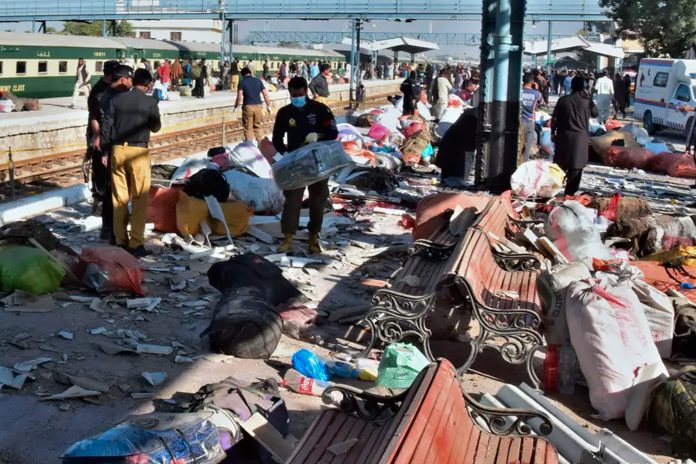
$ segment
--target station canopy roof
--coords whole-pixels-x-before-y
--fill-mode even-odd
[[[373,52],[377,52],[390,50],[394,52],[403,52],[411,54],[416,54],[440,49],[438,45],[434,43],[408,37],[402,37],[375,41],[361,41],[360,43],[361,49]],[[345,38],[342,43],[348,45],[352,42],[350,38]]]
[[[599,55],[623,59],[625,55],[624,50],[620,47],[610,44],[588,41],[579,36],[563,38],[551,41],[551,52],[560,52],[578,49],[582,49]],[[547,41],[538,41],[530,42],[528,41],[524,43],[524,53],[532,55],[541,55],[547,53]]]

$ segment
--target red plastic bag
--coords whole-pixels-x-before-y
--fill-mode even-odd
[[[368,133],[368,137],[378,142],[381,142],[388,138],[391,133],[389,129],[381,124],[375,122],[371,127]]]
[[[149,193],[149,197],[147,223],[154,223],[154,229],[163,232],[177,232],[176,215],[176,207],[179,197],[179,189],[151,186]]]
[[[100,246],[98,247],[83,247],[79,263],[76,270],[76,274],[85,284],[101,293],[107,293],[123,291],[127,291],[142,297],[144,293],[142,286],[144,271],[139,261],[124,249],[112,246]]]
[[[617,120],[613,118],[609,118],[605,123],[605,127],[607,131],[609,131],[621,128],[624,124]]]
[[[665,174],[676,177],[692,178],[696,178],[696,165],[694,162],[693,156],[685,154],[680,154],[664,152],[653,157],[645,168],[653,172]]]
[[[408,138],[412,137],[413,136],[419,132],[424,128],[423,122],[419,121],[414,121],[404,129],[404,135]]]
[[[611,146],[607,152],[600,153],[603,163],[608,166],[617,167],[627,169],[637,168],[638,169],[646,169],[646,167],[656,155],[647,149],[640,147],[631,147]]]

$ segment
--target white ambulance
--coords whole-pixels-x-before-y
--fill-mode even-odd
[[[651,135],[663,127],[683,131],[686,136],[692,124],[694,112],[684,112],[679,109],[682,105],[696,106],[696,60],[672,59],[651,59],[641,59],[636,80],[635,94],[634,115],[637,119],[642,119],[645,128]]]

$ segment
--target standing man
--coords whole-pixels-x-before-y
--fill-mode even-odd
[[[268,60],[264,60],[262,68],[262,78],[265,80],[269,74],[269,69]]]
[[[117,245],[126,249],[137,257],[147,256],[148,252],[144,246],[144,234],[148,205],[151,171],[148,145],[150,140],[150,132],[158,132],[161,127],[160,115],[156,100],[146,94],[152,83],[152,76],[146,69],[137,69],[133,77],[133,90],[116,96],[109,103],[105,118],[108,123],[102,126],[101,134],[104,142],[112,146],[111,169],[114,211],[114,232]],[[132,212],[129,219],[128,204],[132,197]],[[131,230],[129,236],[127,228],[130,219]]]
[[[448,74],[450,72],[443,68],[439,73],[437,78],[433,84],[433,102],[432,113],[435,120],[439,120],[442,114],[447,107],[449,99],[449,93],[452,88]]]
[[[626,110],[627,90],[624,81],[619,73],[616,73],[614,79],[613,84],[614,94],[613,98],[614,106],[614,117],[617,118],[618,116],[618,112],[621,112],[624,119],[626,118]]]
[[[309,74],[310,81],[314,79],[319,73],[319,67],[316,62],[313,61],[310,66],[310,76]]]
[[[76,78],[74,86],[74,90],[71,103],[70,108],[75,108],[77,98],[81,95],[88,96],[91,90],[91,86],[90,82],[91,76],[88,70],[85,62],[83,58],[79,58],[76,73]]]
[[[537,140],[535,116],[536,107],[544,104],[543,96],[539,91],[534,89],[533,86],[535,80],[532,73],[526,72],[523,76],[523,86],[521,98],[521,127],[524,132],[524,161],[526,162],[530,160],[533,150],[537,144]]]
[[[232,62],[230,68],[230,74],[231,78],[230,91],[237,91],[238,89],[240,77],[239,58],[235,58]]]
[[[590,117],[597,117],[598,111],[591,97],[585,89],[584,78],[579,75],[573,78],[571,85],[572,94],[559,99],[554,110],[552,118],[552,139],[555,144],[555,151],[554,162],[566,172],[566,180],[565,195],[575,195],[580,186],[582,171],[588,162],[589,140],[588,127]]]
[[[330,65],[326,63],[322,63],[319,67],[319,74],[313,79],[309,85],[309,88],[315,100],[325,104],[328,102],[329,92],[329,84],[328,79],[331,74]]]
[[[330,109],[325,105],[315,100],[307,99],[308,86],[306,80],[300,77],[295,77],[287,84],[291,98],[291,104],[280,109],[277,114],[273,132],[273,145],[280,154],[295,150],[305,144],[323,140],[335,140],[338,134],[334,117]],[[329,194],[328,178],[308,186],[309,200],[310,220],[308,224],[309,236],[309,253],[318,253],[322,252],[319,240],[319,234],[322,227],[324,207]],[[281,222],[281,227],[284,239],[277,252],[290,252],[293,248],[294,236],[298,228],[301,208],[305,187],[299,189],[284,191],[285,201]],[[287,133],[287,144],[283,141]]]
[[[101,111],[101,102],[113,83],[114,75],[120,66],[119,61],[111,60],[104,63],[103,68],[103,76],[92,89],[88,97],[87,151],[85,156],[90,159],[92,172],[92,192],[96,207],[100,201],[102,205],[102,226],[100,234],[100,239],[115,243],[113,232],[113,210],[112,206],[110,172],[108,168],[108,147],[102,147],[100,133],[102,116]]]
[[[181,77],[183,73],[183,70],[179,59],[177,58],[172,64],[170,70],[170,77],[171,85],[173,90],[178,90],[180,82]]]
[[[417,103],[421,93],[421,88],[417,82],[416,72],[412,71],[407,79],[403,81],[400,87],[400,90],[403,94],[403,101],[402,116],[413,115],[417,105]]]
[[[285,85],[287,77],[287,73],[288,71],[286,62],[283,60],[279,69],[279,77],[283,85]]]
[[[164,61],[157,69],[158,76],[160,81],[167,91],[169,90],[170,84],[170,74],[171,68],[169,60],[165,59]]]
[[[572,80],[574,76],[574,71],[569,71],[565,77],[564,76],[563,85],[563,95],[570,95],[571,91],[571,86]]]
[[[598,79],[596,84],[597,104],[599,114],[598,117],[598,122],[601,124],[605,123],[609,118],[611,106],[614,94],[614,84],[612,80],[609,76],[609,72],[605,69],[602,73],[602,77]]]
[[[253,76],[254,66],[250,62],[242,71],[242,79],[239,85],[235,106],[233,111],[236,112],[241,104],[242,108],[242,119],[244,134],[244,138],[246,142],[253,142],[255,137],[256,141],[260,142],[264,136],[261,127],[263,117],[262,102],[262,96],[266,103],[268,114],[271,114],[271,103],[268,91],[261,80]]]
[[[194,74],[196,84],[194,90],[196,97],[201,99],[205,97],[205,88],[208,77],[207,67],[205,58],[202,58],[199,64],[195,67],[193,72]],[[196,67],[198,75],[196,77]]]

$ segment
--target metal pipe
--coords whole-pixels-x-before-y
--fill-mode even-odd
[[[552,70],[551,62],[552,44],[552,21],[548,21],[547,42],[547,50],[546,67],[548,75],[551,76]]]

